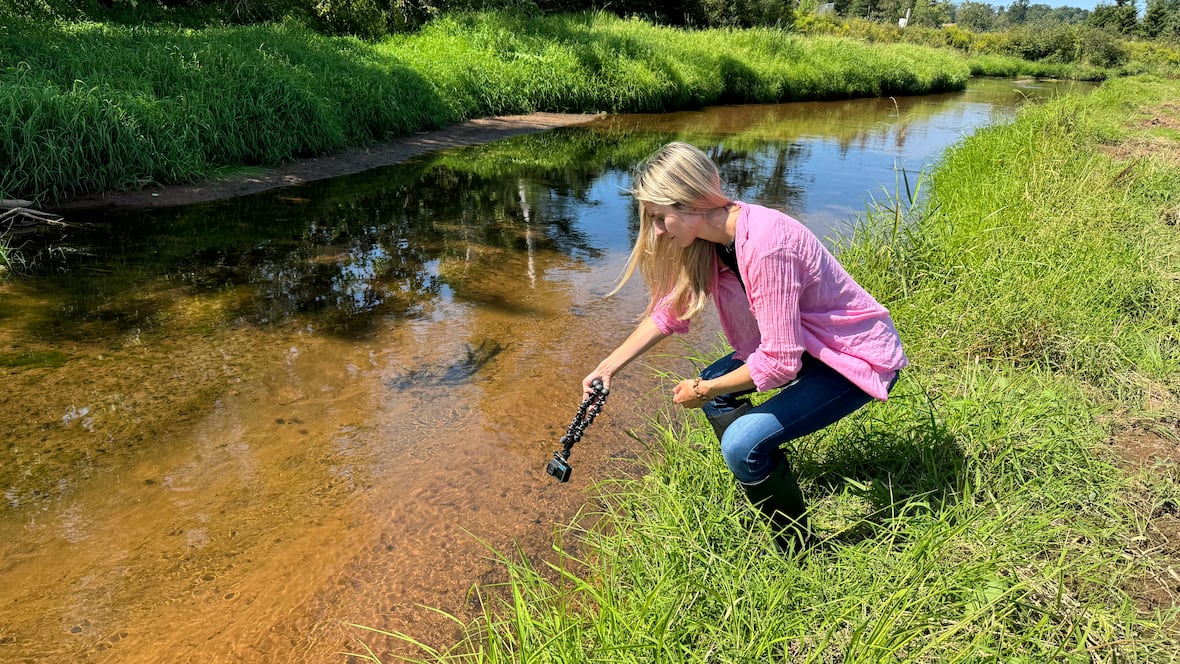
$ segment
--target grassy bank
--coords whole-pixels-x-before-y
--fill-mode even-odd
[[[277,163],[485,115],[532,112],[661,111],[721,102],[755,102],[921,93],[963,88],[970,73],[957,54],[911,45],[872,46],[832,37],[801,37],[770,29],[685,31],[599,14],[537,18],[506,14],[477,14],[440,19],[418,33],[371,44],[348,38],[328,38],[291,23],[189,30],[166,26],[126,27],[10,19],[0,29],[0,198],[22,197],[42,204],[80,193],[143,187],[151,183],[180,183],[213,176],[227,168]]]
[[[968,63],[973,76],[1043,78],[1070,80],[1101,81],[1118,74],[1110,70],[1082,64],[1057,62],[1035,62],[1013,56],[990,54],[978,54],[968,57]]]
[[[1150,78],[1113,81],[1089,97],[1071,96],[1024,110],[1014,124],[982,131],[948,154],[915,204],[904,192],[875,206],[872,221],[840,250],[843,262],[893,311],[912,361],[889,404],[872,406],[828,430],[796,443],[791,450],[822,543],[805,558],[785,559],[736,491],[702,419],[676,417],[649,441],[654,454],[630,476],[603,485],[603,516],[591,530],[567,536],[584,540],[582,559],[568,558],[559,573],[543,572],[509,555],[510,587],[485,590],[487,615],[451,653],[424,651],[423,659],[485,661],[737,662],[1174,661],[1178,610],[1170,600],[1180,548],[1163,535],[1180,499],[1176,465],[1138,465],[1126,441],[1151,437],[1174,450],[1180,390],[1180,131],[1164,112],[1180,103],[1180,83]]]
[[[1180,70],[1180,47],[1167,41],[1136,41],[1093,26],[1081,24],[1047,23],[1012,26],[1001,32],[974,32],[954,23],[936,27],[910,25],[903,29],[899,26],[861,19],[829,15],[807,15],[795,26],[803,33],[840,36],[870,43],[909,43],[932,47],[953,49],[969,57],[974,75],[990,76],[1030,76],[1060,78],[1074,80],[1104,80],[1108,78],[1148,73],[1171,75]]]

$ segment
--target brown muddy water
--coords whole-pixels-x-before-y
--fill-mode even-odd
[[[152,212],[71,213],[66,236],[21,238],[30,273],[0,283],[0,662],[331,662],[369,647],[389,661],[413,649],[353,625],[403,632],[435,648],[455,642],[460,630],[428,606],[469,620],[481,609],[471,590],[506,578],[494,552],[550,561],[556,534],[580,515],[594,513],[593,483],[638,472],[652,421],[674,421],[654,369],[692,372],[687,354],[717,347],[712,320],[618,378],[605,409],[574,450],[572,482],[559,485],[542,470],[580,401],[579,379],[627,334],[643,302],[638,283],[607,300],[637,224],[625,190],[628,166],[669,139],[689,140],[711,151],[736,198],[786,208],[823,236],[843,233],[871,199],[893,194],[902,170],[913,180],[944,148],[983,125],[1005,120],[1022,101],[1081,86],[978,80],[965,93],[914,98],[711,108],[689,113],[606,117],[593,124],[431,155],[375,171],[221,203]]]

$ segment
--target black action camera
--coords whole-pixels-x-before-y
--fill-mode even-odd
[[[553,458],[549,462],[546,468],[546,472],[555,478],[560,482],[568,482],[572,469],[568,462],[562,457],[560,453],[555,452]]]

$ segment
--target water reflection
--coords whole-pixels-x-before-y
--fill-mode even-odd
[[[97,656],[125,662],[198,658],[204,661],[327,661],[352,646],[348,621],[409,632],[444,644],[454,633],[418,603],[463,612],[470,583],[498,579],[480,542],[541,557],[551,548],[552,525],[568,522],[592,480],[626,471],[625,460],[643,451],[627,431],[642,428],[660,401],[642,367],[617,385],[611,402],[575,453],[572,484],[557,486],[541,470],[576,405],[578,378],[626,334],[643,303],[638,284],[605,301],[636,233],[635,208],[625,195],[630,166],[670,139],[693,141],[715,157],[734,196],[789,210],[822,235],[840,233],[875,191],[892,186],[897,168],[917,172],[974,128],[1010,116],[1021,95],[1010,82],[976,81],[965,93],[908,99],[726,107],[678,114],[608,117],[590,125],[432,155],[384,169],[238,200],[183,209],[73,216],[69,237],[42,238],[40,274],[0,285],[0,431],[8,432],[0,451],[0,561],[0,660],[72,661]],[[674,348],[653,364],[675,371],[692,370]],[[688,341],[707,351],[715,341],[715,330],[706,323]]]
[[[42,254],[41,273],[64,272],[71,276],[49,283],[50,297],[70,300],[54,317],[78,323],[103,321],[127,330],[149,323],[155,308],[142,298],[116,306],[118,291],[138,288],[144,279],[179,279],[206,296],[246,285],[253,291],[235,306],[233,318],[262,325],[301,314],[315,320],[318,329],[349,335],[367,335],[386,318],[427,317],[435,305],[455,299],[478,306],[516,307],[508,300],[491,300],[472,276],[504,261],[526,260],[535,285],[537,256],[549,252],[577,262],[609,261],[633,239],[637,218],[621,199],[630,166],[667,140],[682,139],[701,145],[720,166],[728,190],[737,198],[788,210],[822,235],[839,234],[863,207],[867,196],[892,193],[900,169],[913,176],[972,129],[1012,114],[1015,102],[1032,93],[1049,94],[1078,84],[1016,88],[1008,81],[976,81],[967,92],[924,97],[721,107],[683,113],[609,117],[587,127],[526,137],[496,145],[463,149],[364,174],[275,194],[175,211],[109,215],[76,221],[93,223],[30,251]],[[42,318],[37,329],[55,324]]]

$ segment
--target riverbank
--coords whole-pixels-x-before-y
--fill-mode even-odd
[[[1180,81],[1145,77],[1110,82],[1090,97],[1069,96],[1024,111],[1014,124],[980,132],[955,149],[922,182],[900,182],[894,198],[878,202],[865,229],[839,250],[842,263],[892,311],[912,360],[888,404],[875,404],[838,425],[789,446],[820,542],[806,557],[784,558],[736,489],[703,422],[690,413],[646,444],[660,452],[627,477],[602,488],[602,517],[584,532],[577,524],[564,536],[580,543],[556,581],[524,561],[505,555],[511,586],[483,596],[486,613],[452,652],[425,651],[427,661],[591,660],[608,652],[614,661],[975,661],[1171,661],[1180,644],[1176,579],[1180,564],[1180,478],[1175,451],[1180,432],[1180,140],[1174,120],[1180,101]]]
[[[519,135],[587,123],[600,116],[587,114],[531,113],[533,114],[479,118],[436,130],[417,132],[410,136],[394,138],[365,148],[352,148],[328,156],[291,161],[277,168],[255,169],[249,173],[189,185],[160,185],[141,190],[117,192],[101,192],[69,198],[54,205],[52,209],[63,212],[105,207],[134,208],[170,207],[220,200],[357,173],[398,163],[429,152],[491,142]]]
[[[415,34],[394,36],[378,43],[327,37],[293,23],[184,30],[164,25],[135,27],[13,19],[0,26],[0,108],[8,108],[10,132],[0,132],[0,151],[12,160],[0,173],[0,198],[27,199],[42,207],[82,196],[196,182],[370,145],[479,118],[526,114],[664,111],[735,102],[761,102],[918,94],[963,89],[971,71],[958,53],[904,44],[870,45],[828,36],[805,37],[775,29],[682,30],[600,14],[531,17],[510,13],[480,13],[440,17]]]

